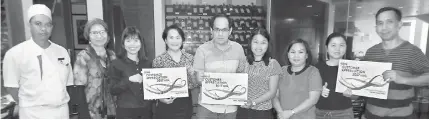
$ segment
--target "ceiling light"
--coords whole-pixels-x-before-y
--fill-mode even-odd
[[[283,20],[286,22],[292,22],[296,20],[293,18],[287,18]]]
[[[317,14],[313,15],[316,16],[320,16]]]
[[[348,16],[351,17],[353,16]]]
[[[401,9],[404,7],[401,6],[397,8]]]
[[[361,6],[357,6],[358,9],[363,8]]]
[[[311,8],[312,6],[313,5],[308,5],[305,7]]]

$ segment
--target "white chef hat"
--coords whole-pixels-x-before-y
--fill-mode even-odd
[[[51,14],[51,10],[45,5],[41,4],[35,4],[31,6],[30,5],[30,9],[29,7],[27,14],[28,20],[29,23],[30,21],[33,16],[41,14],[46,16],[50,18],[52,20]]]

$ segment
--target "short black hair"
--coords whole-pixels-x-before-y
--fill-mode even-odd
[[[299,38],[299,39],[292,40],[289,44],[287,48],[285,49],[283,54],[283,58],[287,65],[291,65],[291,62],[289,60],[288,54],[290,50],[293,45],[299,43],[303,44],[303,46],[304,46],[308,57],[307,57],[306,61],[306,65],[311,65],[312,63],[312,58],[313,60],[311,50],[309,46],[308,42],[307,42],[304,40]]]
[[[375,17],[376,21],[379,15],[380,14],[387,11],[393,11],[396,15],[397,20],[400,21],[401,21],[402,17],[402,13],[399,9],[392,7],[384,7],[380,9],[379,9],[376,14]]]
[[[214,25],[214,21],[218,18],[221,18],[222,17],[227,19],[229,28],[233,27],[232,26],[232,22],[231,19],[228,15],[222,14],[218,14],[216,15],[212,17],[211,16],[210,22],[210,26],[213,30]]]
[[[331,33],[327,38],[325,42],[326,47],[328,47],[329,44],[332,39],[338,37],[343,38],[344,41],[347,42],[346,40],[347,40],[345,35],[342,34],[337,32],[333,32],[335,33]],[[326,59],[329,59],[329,55],[325,56],[328,58]]]
[[[344,39],[345,41],[346,39],[345,35],[342,34],[337,32],[333,32],[335,33],[331,33],[327,38],[325,42],[325,44],[327,47],[330,42],[332,38],[340,37]]]
[[[176,29],[182,39],[182,42],[186,41],[185,40],[185,35],[182,29],[176,25],[174,24],[172,25],[168,26],[170,27],[165,28],[162,34],[162,37],[164,41],[165,42],[167,38],[168,34],[169,31],[174,29],[175,31]],[[183,43],[182,46],[181,45],[180,49],[183,49]],[[166,49],[168,50],[168,45],[166,45]]]

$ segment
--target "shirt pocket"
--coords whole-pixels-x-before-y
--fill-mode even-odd
[[[60,83],[66,85],[70,74],[68,73],[72,72],[70,70],[72,69],[69,69],[69,67],[71,64],[69,59],[65,59],[61,61],[59,59],[57,62],[57,68],[59,69],[57,69],[60,74],[59,75],[61,76],[59,76],[61,80],[62,83]]]

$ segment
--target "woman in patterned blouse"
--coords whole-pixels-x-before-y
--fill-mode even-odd
[[[184,33],[178,26],[174,25],[166,28],[163,33],[162,36],[165,42],[167,47],[167,51],[160,55],[156,57],[153,61],[153,68],[164,68],[183,67],[187,68],[188,75],[189,97],[183,98],[178,98],[160,99],[155,109],[156,111],[154,117],[158,119],[191,119],[193,111],[192,100],[191,94],[190,90],[195,87],[193,76],[192,63],[193,65],[193,55],[186,53],[183,49],[183,43],[185,39]]]
[[[271,101],[274,97],[276,93],[278,80],[281,73],[281,68],[279,63],[274,59],[270,59],[269,46],[269,35],[267,31],[263,28],[259,28],[253,33],[252,38],[249,43],[251,49],[250,53],[247,57],[247,60],[250,65],[248,66],[246,71],[249,75],[248,88],[249,88],[248,95],[248,100],[246,104],[238,108],[237,115],[237,119],[273,119],[274,117],[272,110],[272,103]]]
[[[88,22],[85,26],[84,31],[84,35],[85,39],[89,40],[90,45],[85,49],[78,53],[76,60],[74,64],[74,85],[84,85],[85,87],[86,101],[88,105],[89,112],[90,118],[94,119],[98,119],[105,118],[105,114],[114,116],[116,114],[114,101],[109,91],[110,88],[108,86],[109,82],[106,77],[106,69],[110,64],[111,60],[116,59],[115,53],[110,50],[106,50],[106,46],[109,41],[109,38],[107,24],[102,20],[97,18]]]

